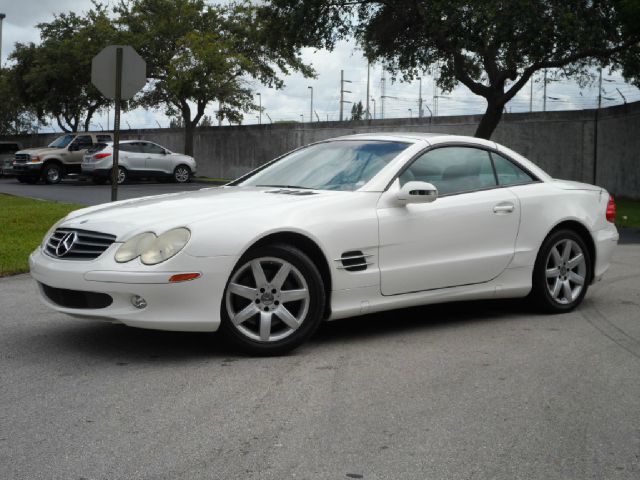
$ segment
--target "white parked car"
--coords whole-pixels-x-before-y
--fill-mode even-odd
[[[119,142],[120,149],[118,163],[118,184],[121,184],[132,178],[153,177],[161,180],[171,179],[179,183],[188,182],[198,169],[194,157],[172,152],[165,148],[152,142],[140,140],[129,140]],[[106,142],[97,144],[87,150],[82,163],[82,173],[91,177],[96,184],[105,183],[110,179],[113,162],[113,142]]]
[[[189,331],[221,331],[230,341],[255,354],[279,354],[298,346],[314,332],[320,322],[383,310],[448,301],[528,296],[548,312],[565,313],[580,304],[590,284],[604,275],[618,239],[613,198],[601,187],[554,179],[517,153],[493,142],[474,138],[433,134],[355,135],[319,142],[291,152],[223,187],[104,204],[75,211],[56,223],[30,258],[31,274],[38,283],[43,301],[53,309],[79,317],[97,318],[143,328]]]

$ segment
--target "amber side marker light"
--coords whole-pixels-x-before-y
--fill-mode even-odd
[[[199,278],[202,275],[199,273],[184,273],[180,274],[176,274],[170,277],[169,280],[170,283],[175,283],[189,281]]]

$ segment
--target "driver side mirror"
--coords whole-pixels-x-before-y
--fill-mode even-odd
[[[402,204],[419,203],[430,203],[437,199],[438,193],[437,188],[431,183],[420,181],[410,181],[403,185],[396,195],[396,199]]]

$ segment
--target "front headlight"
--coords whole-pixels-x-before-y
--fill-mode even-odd
[[[146,232],[135,236],[123,244],[117,251],[115,255],[115,260],[120,263],[128,262],[136,258],[149,248],[157,237],[154,233]]]
[[[155,240],[146,250],[141,253],[141,262],[147,265],[154,265],[162,262],[172,257],[184,248],[190,238],[190,231],[185,228],[177,228],[164,233],[155,239]]]
[[[182,250],[189,240],[190,236],[190,231],[185,228],[178,228],[166,232],[157,237],[154,233],[148,232],[142,233],[137,235],[126,242],[116,251],[115,260],[120,263],[128,262],[140,256],[143,263],[147,265],[154,265],[162,262],[172,257]]]

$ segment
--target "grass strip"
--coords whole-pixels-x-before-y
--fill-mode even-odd
[[[5,276],[20,273],[28,272],[28,256],[42,241],[45,234],[54,223],[68,213],[84,206],[12,196],[0,193],[0,276]]]

